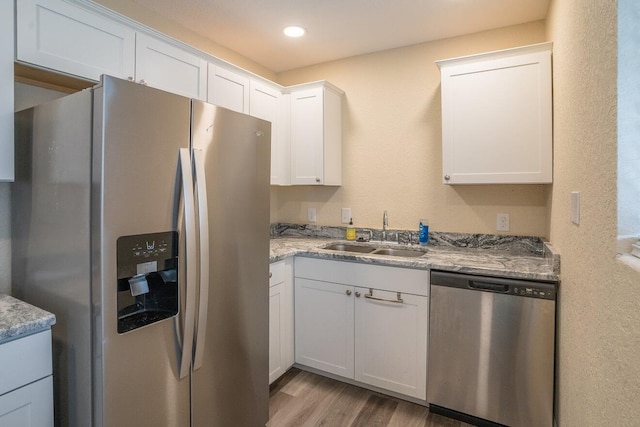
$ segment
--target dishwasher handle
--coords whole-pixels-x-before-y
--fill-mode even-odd
[[[471,280],[468,283],[470,288],[475,290],[496,292],[505,293],[509,293],[510,289],[508,284],[501,284],[485,282]]]

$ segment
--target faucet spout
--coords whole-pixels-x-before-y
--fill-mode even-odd
[[[387,238],[388,216],[386,209],[383,214],[383,218],[382,235],[381,240],[386,242]]]

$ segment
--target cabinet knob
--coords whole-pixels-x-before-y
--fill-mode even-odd
[[[269,278],[272,278],[272,272],[269,272]]]
[[[351,290],[347,290],[346,293],[347,296],[349,296],[353,293],[352,292]]]
[[[322,180],[318,177],[316,177],[315,181],[318,183],[322,182],[320,181]]]
[[[147,85],[147,81],[144,79],[142,79],[138,82],[142,85],[148,86]]]
[[[135,81],[134,77],[129,76],[127,79],[129,79],[127,80],[133,82]]]
[[[360,297],[361,295],[361,293],[360,292],[356,292],[355,295],[356,297]]]
[[[449,175],[445,175],[444,178],[446,181],[450,180],[450,176]]]

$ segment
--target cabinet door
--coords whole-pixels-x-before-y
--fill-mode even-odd
[[[14,48],[14,26],[13,19],[14,4],[13,0],[0,0],[0,92],[3,96],[0,96],[0,181],[14,181],[14,175],[14,71],[13,64],[14,60],[13,56]]]
[[[16,56],[17,60],[58,71],[97,81],[102,73],[121,78],[134,77],[135,43],[135,34],[134,30],[113,20],[108,19],[90,11],[60,0],[18,0],[16,13],[17,33]]]
[[[52,377],[48,376],[40,380],[22,387],[11,392],[0,396],[0,426],[39,427],[53,426],[54,419],[53,410],[53,390]]]
[[[249,113],[251,115],[271,122],[271,185],[288,185],[290,182],[290,145],[286,136],[283,131],[284,115],[286,112],[282,105],[283,95],[280,90],[254,80],[250,80]]]
[[[283,356],[284,349],[282,348],[284,340],[282,336],[282,311],[284,303],[282,290],[284,286],[282,282],[280,284],[270,287],[269,298],[269,382],[270,384],[284,373]]]
[[[548,46],[539,51],[540,47],[523,48],[455,60],[440,62],[442,77],[443,163],[443,182],[450,184],[519,183],[552,183],[552,106],[551,83],[551,53]]]
[[[287,324],[291,323],[286,320],[287,306],[292,304],[288,299],[285,283],[281,283],[270,288],[269,317],[269,383],[280,377],[289,368],[286,365]]]
[[[318,281],[296,278],[295,283],[295,346],[296,362],[320,370],[353,379],[354,369],[354,302],[353,287]]]
[[[207,92],[207,102],[235,111],[243,113],[249,113],[249,79],[231,71],[216,65],[209,63],[208,66]]]
[[[181,95],[202,100],[206,99],[207,69],[207,61],[197,56],[168,43],[142,33],[136,33],[136,80],[140,83]]]
[[[301,185],[313,185],[324,184],[324,158],[323,141],[324,137],[323,116],[323,88],[318,88],[294,92],[290,95],[291,111],[291,183]]]
[[[355,317],[355,379],[364,383],[420,399],[426,399],[428,312],[428,297],[400,293],[402,302],[398,302],[398,293],[385,291],[373,290],[372,296],[381,300],[365,298],[371,290],[363,288],[356,288]]]

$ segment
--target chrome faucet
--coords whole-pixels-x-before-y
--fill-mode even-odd
[[[386,209],[383,214],[383,218],[382,233],[381,241],[386,241],[387,239],[387,233],[388,219],[388,215]]]

